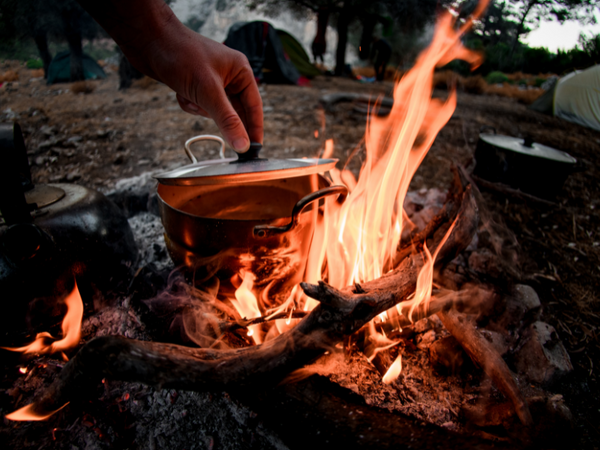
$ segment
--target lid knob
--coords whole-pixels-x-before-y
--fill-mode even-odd
[[[259,158],[259,153],[263,146],[261,143],[251,143],[249,149],[244,153],[239,153],[237,160],[231,162],[231,164],[259,160],[264,160],[264,158]]]
[[[524,143],[522,144],[526,147],[531,148],[533,147],[534,140],[532,136],[528,135],[524,138]]]

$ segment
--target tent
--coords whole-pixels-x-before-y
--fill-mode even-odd
[[[310,62],[310,58],[300,42],[290,34],[283,30],[276,30],[276,31],[281,41],[285,52],[301,75],[310,78],[320,75],[320,71]]]
[[[269,23],[261,21],[253,22],[238,22],[231,26],[224,44],[245,54],[248,59],[257,80],[269,83],[279,83],[298,84],[300,76],[299,72],[284,51],[282,43],[276,31]]]
[[[47,84],[50,85],[55,83],[70,82],[70,52],[66,51],[57,54],[52,60],[48,69]],[[82,58],[83,62],[83,68],[85,79],[91,79],[106,78],[106,74],[96,61],[86,54],[83,54]]]
[[[571,73],[559,80],[531,105],[531,109],[548,114],[600,131],[600,65],[596,65],[583,71],[578,71]]]

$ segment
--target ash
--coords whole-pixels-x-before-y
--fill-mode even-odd
[[[155,269],[160,272],[174,269],[173,264],[168,255],[163,235],[164,231],[160,217],[148,212],[142,212],[129,219],[129,223],[134,235],[138,248],[139,253],[137,266],[140,268],[153,264]]]

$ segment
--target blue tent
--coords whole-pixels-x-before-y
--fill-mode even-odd
[[[66,51],[57,54],[52,60],[48,69],[47,84],[50,85],[56,83],[67,82],[71,82],[70,71],[70,52]],[[106,78],[106,74],[96,61],[86,54],[82,55],[84,75],[85,79],[102,79]]]

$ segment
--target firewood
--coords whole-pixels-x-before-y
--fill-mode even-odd
[[[477,365],[490,377],[501,392],[512,402],[516,412],[522,423],[526,426],[533,426],[533,420],[526,401],[519,389],[509,368],[490,342],[485,339],[476,329],[472,323],[467,320],[466,316],[454,310],[437,312],[438,316],[448,331],[455,337],[473,361]]]
[[[243,387],[262,389],[274,386],[285,378],[289,373],[310,363],[383,312],[408,298],[415,291],[417,276],[423,263],[421,255],[411,255],[402,261],[396,269],[378,279],[363,283],[359,294],[354,293],[354,286],[340,290],[321,282],[317,285],[300,283],[306,294],[318,300],[320,304],[294,328],[260,345],[232,350],[193,348],[172,344],[139,341],[115,336],[99,337],[84,345],[66,365],[60,374],[28,411],[41,415],[55,411],[73,399],[83,398],[103,378],[126,381],[135,381],[162,387],[191,390],[236,389]],[[440,261],[463,250],[471,241],[479,220],[476,203],[470,189],[466,188],[454,230],[439,253]]]

